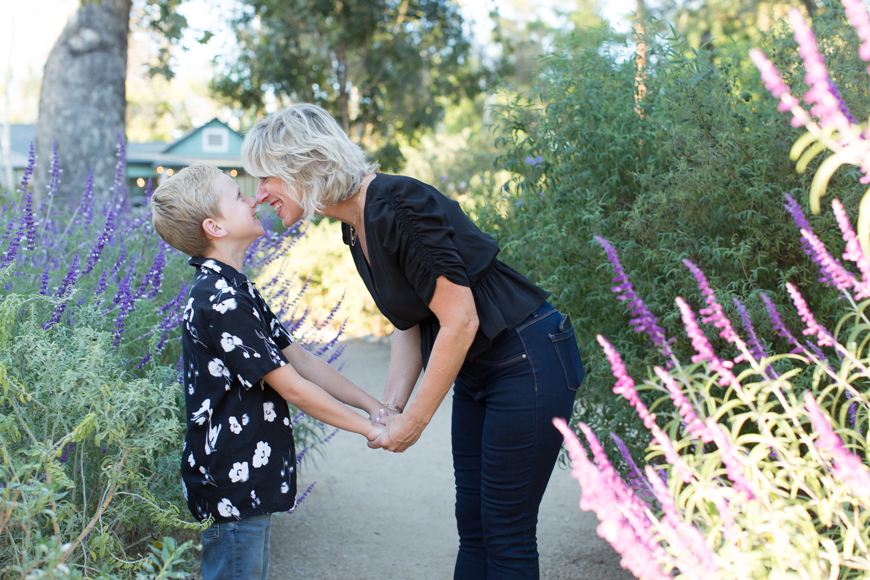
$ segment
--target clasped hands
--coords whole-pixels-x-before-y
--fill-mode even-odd
[[[418,440],[425,426],[414,419],[411,414],[405,414],[394,408],[383,406],[378,411],[376,415],[370,415],[373,427],[378,426],[382,429],[372,429],[372,435],[378,435],[373,439],[369,438],[367,446],[373,449],[384,449],[397,453],[403,452]]]

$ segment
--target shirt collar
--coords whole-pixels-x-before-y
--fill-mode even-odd
[[[239,287],[248,282],[247,277],[232,267],[220,261],[214,259],[201,257],[192,257],[188,260],[190,265],[202,269],[206,269],[223,277],[235,286]]]

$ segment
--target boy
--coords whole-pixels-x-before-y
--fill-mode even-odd
[[[215,523],[202,533],[202,563],[204,579],[267,578],[271,513],[291,510],[296,506],[296,458],[291,420],[286,400],[313,417],[339,428],[361,434],[372,442],[384,428],[346,407],[341,401],[377,417],[383,406],[323,361],[297,345],[241,271],[245,252],[265,232],[255,214],[255,200],[242,195],[235,182],[215,167],[196,165],[183,169],[160,185],[151,198],[153,225],[168,244],[191,256],[189,263],[198,269],[184,312],[182,338],[187,431],[182,460],[183,492],[193,515],[201,521],[213,516]]]

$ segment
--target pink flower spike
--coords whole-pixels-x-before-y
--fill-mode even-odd
[[[848,450],[843,444],[841,439],[834,431],[829,421],[825,416],[811,393],[807,390],[803,396],[806,409],[815,432],[819,436],[812,441],[816,447],[832,459],[834,475],[841,481],[850,485],[852,493],[858,497],[870,497],[870,473],[859,457]]]
[[[662,368],[657,366],[653,370],[666,386],[673,402],[684,422],[686,432],[693,437],[699,438],[706,443],[712,441],[712,437],[707,432],[706,427],[700,419],[691,403],[685,395],[676,380],[666,371]]]
[[[822,326],[817,323],[814,318],[801,294],[793,284],[789,282],[786,285],[787,289],[798,312],[806,326],[802,334],[808,336],[817,336],[818,342],[820,346],[824,346],[835,347],[836,342],[832,335]]]
[[[675,300],[682,314],[682,319],[688,335],[697,354],[692,357],[692,362],[709,361],[710,369],[720,375],[719,384],[724,386],[733,385],[739,392],[742,388],[736,377],[730,370],[729,365],[734,366],[728,361],[721,361],[714,353],[712,347],[698,325],[693,312],[686,302],[678,296]]]
[[[706,324],[713,323],[715,327],[721,329],[719,335],[731,344],[739,343],[740,339],[734,330],[729,319],[725,315],[723,309],[716,299],[715,292],[710,288],[709,283],[703,271],[688,259],[684,259],[683,264],[688,268],[695,278],[698,284],[698,287],[705,299],[707,307],[701,310],[702,317],[702,322]]]
[[[855,30],[859,38],[862,42],[859,51],[860,58],[865,61],[870,61],[870,17],[862,1],[860,0],[842,0],[845,12],[852,26]]]
[[[841,202],[836,199],[832,202],[833,210],[839,227],[842,233],[843,238],[846,243],[846,249],[842,256],[846,260],[852,261],[857,265],[862,277],[862,283],[856,283],[856,298],[860,300],[864,298],[870,297],[870,262],[861,248],[856,234],[852,228],[850,221]]]
[[[830,254],[825,246],[815,235],[812,230],[802,229],[801,232],[802,236],[811,250],[813,259],[819,266],[824,277],[819,281],[828,281],[841,291],[845,291],[857,286],[858,282],[853,275],[849,272],[834,258]]]
[[[648,409],[641,400],[637,391],[635,381],[628,374],[620,355],[610,343],[602,335],[597,335],[597,339],[605,353],[606,357],[610,363],[612,372],[617,381],[613,388],[613,392],[624,397],[635,409],[647,428],[650,429],[655,425],[656,416],[648,411]]]
[[[806,70],[805,81],[812,89],[805,94],[805,101],[815,104],[810,112],[818,118],[821,126],[833,125],[836,129],[847,134],[851,134],[851,126],[848,120],[839,108],[839,103],[830,91],[829,78],[824,57],[819,51],[812,31],[797,8],[791,8],[788,13],[789,18],[795,39],[799,46],[799,53],[803,60]]]
[[[791,112],[794,116],[791,121],[791,124],[796,127],[803,126],[809,121],[809,117],[801,107],[799,102],[794,96],[790,94],[790,88],[785,84],[776,68],[759,49],[752,48],[749,52],[751,59],[758,69],[761,75],[766,87],[774,97],[780,99],[778,107],[781,112]]]
[[[720,450],[721,460],[725,468],[727,476],[733,483],[734,489],[742,493],[750,500],[760,495],[750,480],[746,477],[743,464],[739,458],[724,429],[710,418],[707,418],[706,423],[708,429],[715,443]]]

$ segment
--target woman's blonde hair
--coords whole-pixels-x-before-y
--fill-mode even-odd
[[[284,192],[297,201],[303,210],[303,219],[310,219],[313,215],[354,195],[361,185],[363,176],[378,171],[379,164],[368,160],[362,149],[351,141],[331,115],[318,105],[299,103],[272,114],[256,123],[246,135],[242,148],[243,164],[247,174],[261,178],[276,177],[282,181]]]
[[[158,234],[171,246],[190,256],[205,256],[213,247],[202,227],[203,221],[208,218],[223,218],[219,209],[220,191],[215,186],[215,180],[223,173],[216,167],[200,165],[192,165],[181,170],[161,183],[152,196],[150,202],[153,224]]]

